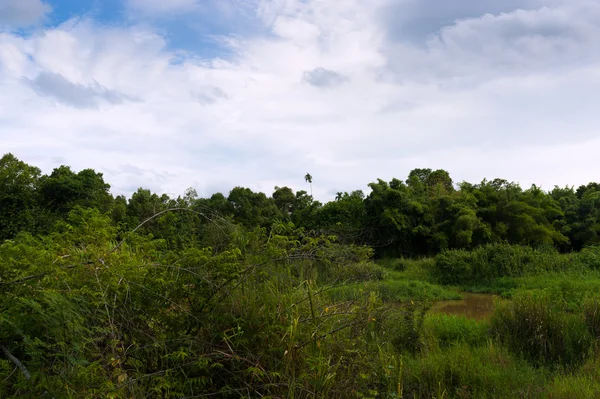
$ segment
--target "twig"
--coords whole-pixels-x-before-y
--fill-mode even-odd
[[[13,355],[12,354],[9,350],[9,349],[2,345],[0,345],[0,348],[7,358],[13,362],[21,371],[27,380],[31,379],[31,375],[27,369],[20,360]]]
[[[45,272],[21,278],[17,280],[10,281],[4,282],[0,281],[0,285],[6,285],[17,284],[25,282],[30,280],[44,277],[52,272],[50,271],[46,272]],[[63,267],[62,270],[67,270],[75,268],[84,265],[92,264],[89,261],[88,263],[84,263],[75,265],[71,265]]]

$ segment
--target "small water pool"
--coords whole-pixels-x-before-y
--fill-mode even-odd
[[[464,299],[456,300],[450,300],[440,301],[434,304],[430,311],[433,313],[441,313],[455,315],[463,315],[469,318],[479,320],[486,319],[490,316],[494,309],[494,301],[499,296],[491,294],[485,294],[464,292],[460,294]]]

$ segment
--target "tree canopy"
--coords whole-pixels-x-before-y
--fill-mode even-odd
[[[207,198],[199,198],[195,190],[189,189],[183,197],[175,198],[140,188],[128,198],[112,196],[102,174],[88,168],[75,173],[69,166],[60,166],[47,175],[42,174],[39,168],[24,163],[11,154],[6,154],[0,160],[0,239],[13,238],[20,232],[39,234],[51,232],[58,221],[64,220],[69,212],[76,207],[95,209],[108,216],[124,232],[160,211],[177,206],[217,215],[246,228],[262,227],[269,229],[278,222],[291,222],[297,227],[336,236],[346,243],[373,245],[378,256],[413,256],[432,255],[447,249],[469,249],[489,243],[504,242],[535,247],[552,245],[564,252],[575,251],[600,242],[600,184],[593,182],[581,187],[556,187],[548,193],[535,185],[525,189],[513,182],[498,178],[477,183],[463,182],[455,184],[447,171],[422,168],[411,170],[405,180],[394,178],[388,182],[378,179],[368,185],[370,190],[366,195],[360,190],[338,193],[333,201],[323,204],[302,190],[296,192],[288,187],[275,187],[270,196],[244,187],[234,187],[228,194],[216,193]],[[184,245],[191,245],[202,236],[201,231],[206,231],[207,218],[189,214],[185,216],[164,216],[146,224],[141,231]],[[303,179],[312,186],[312,177],[308,172]],[[176,230],[185,225],[186,232]]]

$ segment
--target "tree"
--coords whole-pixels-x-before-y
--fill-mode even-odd
[[[301,190],[296,192],[295,205],[291,217],[294,224],[299,227],[304,227],[308,229],[315,229],[317,226],[317,212],[322,205],[319,201],[314,201],[313,197],[303,190]]]
[[[255,193],[250,188],[236,187],[229,193],[228,200],[233,208],[234,220],[239,223],[251,229],[257,227],[268,227],[276,220],[279,213],[276,205],[272,198],[268,198],[263,192]]]
[[[12,237],[22,230],[33,231],[35,228],[37,217],[35,210],[37,201],[37,191],[39,180],[41,173],[40,169],[29,165],[19,160],[13,155],[9,153],[0,158],[0,241]]]
[[[295,206],[295,195],[292,189],[288,187],[281,187],[276,186],[274,191],[272,195],[273,200],[281,214],[282,220],[289,220],[294,210]]]
[[[414,230],[418,226],[417,217],[423,211],[422,205],[418,202],[413,200],[409,188],[401,181],[394,179],[389,183],[379,178],[376,183],[370,183],[371,192],[365,201],[365,210],[368,227],[376,232],[372,245],[378,246],[378,254],[388,256],[401,256],[413,253],[414,248],[413,241],[415,234],[427,234],[428,232],[422,229],[418,231]]]
[[[362,191],[358,190],[351,193],[338,193],[335,201],[328,202],[324,206],[317,210],[316,218],[320,231],[326,234],[335,234],[342,242],[363,244],[366,239],[364,226],[366,217],[364,195]]]
[[[169,208],[170,197],[165,194],[159,196],[147,189],[140,188],[134,193],[133,193],[127,204],[127,214],[130,228],[133,228],[147,219],[159,212]],[[145,225],[142,231],[148,231],[157,224],[158,220],[155,219]]]
[[[313,179],[312,177],[308,172],[305,176],[305,181],[309,183],[311,192],[311,196],[313,195],[312,190],[312,179]]]
[[[109,192],[110,185],[104,182],[102,173],[98,173],[91,169],[85,169],[75,174],[69,166],[63,165],[54,169],[50,176],[43,176],[40,181],[40,198],[41,206],[50,211],[60,218],[64,218],[70,210],[77,206],[92,208],[96,208],[103,212],[107,212],[111,206],[113,198]]]

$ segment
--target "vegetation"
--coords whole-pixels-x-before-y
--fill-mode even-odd
[[[322,205],[306,192],[277,187],[271,196],[240,187],[201,199],[192,188],[176,199],[140,188],[129,198],[111,195],[102,175],[90,169],[76,172],[63,165],[47,175],[7,153],[0,162],[0,397],[111,398],[199,398],[203,397],[338,398],[584,398],[600,396],[600,250],[598,245],[600,185],[542,191],[535,186],[526,190],[502,180],[455,186],[446,171],[413,170],[406,181],[372,182],[370,193],[339,193],[334,201]],[[460,298],[464,290],[500,295],[489,319],[473,320],[458,314],[441,314],[431,310],[436,301]]]

